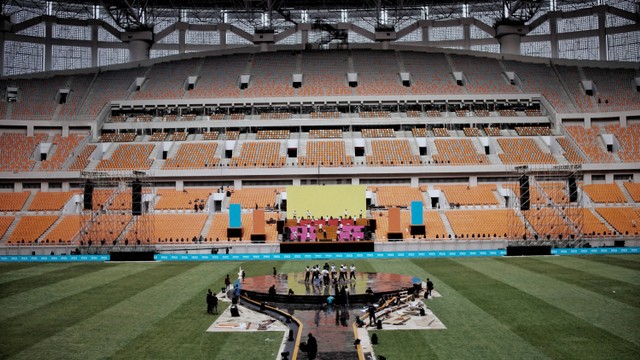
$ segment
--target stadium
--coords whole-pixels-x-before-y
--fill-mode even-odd
[[[640,213],[640,5],[631,0],[315,1],[137,1],[71,1],[9,0],[2,4],[0,105],[0,358],[119,358],[310,359],[300,347],[311,331],[319,339],[318,359],[529,358],[638,358],[640,351],[639,229]],[[358,310],[354,307],[320,312],[264,305],[243,292],[243,305],[279,320],[291,331],[213,331],[236,304],[222,292],[221,314],[212,317],[203,312],[206,289],[220,289],[226,276],[244,270],[255,284],[259,275],[286,278],[280,303],[295,302],[283,292],[308,282],[290,282],[315,263],[351,263],[366,277],[393,275],[435,280],[437,296],[418,302],[442,328],[401,328],[416,319],[388,316],[382,326],[352,327]]]

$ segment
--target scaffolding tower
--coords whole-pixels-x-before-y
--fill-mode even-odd
[[[582,178],[582,170],[581,165],[524,165],[514,167],[508,188],[507,207],[511,209],[509,213],[509,235],[512,245],[521,246],[533,246],[546,245],[566,248],[583,246],[584,207],[580,185]]]
[[[75,242],[88,249],[88,252],[102,252],[130,250],[142,247],[149,247],[154,234],[153,222],[147,214],[150,208],[148,199],[152,198],[154,193],[148,174],[143,171],[115,172],[88,171],[82,171],[81,176],[84,191],[83,202],[80,219],[80,232],[76,235]]]

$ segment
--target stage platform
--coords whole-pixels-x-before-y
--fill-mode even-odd
[[[325,303],[328,296],[332,295],[340,302],[339,296],[336,296],[334,285],[316,287],[310,282],[304,283],[305,273],[289,273],[274,275],[267,275],[245,278],[242,284],[242,293],[252,299],[260,301],[284,303],[307,304],[320,304]],[[356,280],[338,282],[340,287],[347,286],[349,290],[349,304],[365,304],[377,300],[384,295],[394,294],[403,291],[412,291],[413,287],[412,276],[384,273],[374,273],[356,272]],[[276,297],[271,297],[267,294],[271,285],[275,285]],[[373,292],[373,296],[367,295],[366,291],[370,286]],[[288,295],[289,288],[293,290],[294,295]]]

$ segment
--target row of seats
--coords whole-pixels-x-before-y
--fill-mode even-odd
[[[567,132],[571,137],[585,153],[589,162],[600,163],[609,163],[614,161],[613,156],[604,149],[599,138],[600,132],[600,128],[596,127],[586,128],[582,126],[566,126],[565,128]]]
[[[383,128],[379,129],[362,129],[361,132],[362,137],[367,138],[375,138],[396,137],[395,132],[393,129],[387,128]]]
[[[501,138],[497,141],[504,152],[498,155],[504,164],[554,164],[558,163],[552,154],[543,152],[533,139],[529,138]]]
[[[102,132],[100,141],[103,142],[131,142],[135,140],[136,136],[136,134],[131,132],[127,132],[125,133],[103,133]]]
[[[515,129],[518,135],[523,136],[548,136],[552,135],[552,131],[550,127],[542,126],[516,126]]]
[[[256,140],[273,139],[288,139],[290,136],[290,131],[288,130],[258,130],[256,134]]]
[[[261,209],[273,206],[276,202],[276,197],[283,189],[271,188],[245,188],[241,189],[236,189],[231,191],[231,196],[229,202],[231,204],[240,204],[242,209],[252,209],[257,207]]]
[[[52,144],[54,146],[52,155],[45,160],[41,162],[40,169],[46,171],[61,170],[65,161],[74,156],[74,153],[79,144],[86,139],[86,135],[72,134],[66,137],[56,134],[53,139]]]
[[[439,164],[455,165],[474,164],[489,164],[489,161],[486,155],[478,152],[470,139],[436,139],[434,142],[436,146],[438,153],[433,155],[434,163]]]
[[[499,201],[494,194],[496,190],[496,184],[486,184],[484,185],[471,186],[465,185],[441,185],[436,187],[436,189],[440,189],[444,193],[449,204],[466,205],[464,206],[477,205],[499,205]]]
[[[212,192],[212,189],[191,188],[180,191],[169,189],[158,189],[156,193],[157,199],[154,205],[154,210],[193,210],[195,205],[207,201]]]
[[[220,162],[220,158],[216,157],[217,143],[208,142],[210,143],[187,143],[181,144],[175,157],[168,158],[163,166],[163,170],[174,170],[178,169],[182,170],[187,169],[199,169],[211,167],[215,167]]]
[[[281,142],[265,141],[263,142],[246,142],[242,144],[240,156],[231,158],[230,166],[237,167],[259,167],[272,168],[283,167],[286,161],[286,157],[280,155]]]
[[[343,136],[343,131],[340,129],[312,129],[310,130],[309,131],[309,138],[312,139],[335,139],[342,138]]]
[[[0,171],[23,172],[32,170],[36,161],[32,158],[36,147],[46,139],[48,135],[40,133],[33,136],[27,136],[23,134],[11,133],[2,133],[0,136]]]
[[[421,159],[419,155],[413,155],[408,140],[404,139],[400,140],[371,140],[371,155],[366,155],[366,162],[368,165],[379,166],[416,166],[421,164]]]
[[[104,159],[99,162],[96,167],[97,171],[106,170],[145,170],[151,168],[152,161],[150,158],[152,152],[155,146],[152,144],[123,144],[118,146],[109,159]]]
[[[312,167],[316,166],[331,167],[348,167],[353,165],[353,158],[347,155],[345,149],[345,145],[343,141],[307,141],[306,156],[298,156],[298,165],[303,166]]]

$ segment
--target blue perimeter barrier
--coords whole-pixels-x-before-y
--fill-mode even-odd
[[[254,261],[277,260],[309,260],[332,259],[347,259],[351,260],[366,259],[390,259],[423,258],[472,257],[497,257],[506,255],[506,249],[496,250],[447,250],[425,251],[383,252],[348,253],[294,253],[282,254],[278,253],[260,254],[156,254],[153,260],[160,261]],[[109,255],[14,255],[1,255],[0,262],[100,262],[109,261]],[[552,255],[591,255],[614,254],[640,254],[640,247],[626,247],[624,248],[570,248],[552,249]]]

